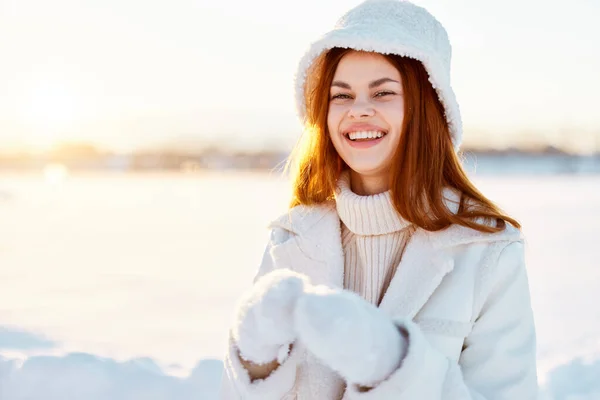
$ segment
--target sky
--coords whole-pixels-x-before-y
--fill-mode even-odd
[[[287,146],[298,138],[300,127],[294,106],[293,79],[298,61],[311,42],[331,28],[343,13],[361,0],[246,1],[177,0],[172,2],[147,0],[0,0],[0,148],[45,147],[67,140],[89,141],[119,150],[166,145],[183,147],[215,141],[234,147]],[[465,129],[465,143],[481,143],[492,146],[504,146],[530,139],[557,145],[570,144],[583,150],[600,143],[600,113],[596,111],[600,89],[600,2],[593,0],[523,0],[414,0],[434,14],[447,29],[453,48],[452,83],[461,107]]]

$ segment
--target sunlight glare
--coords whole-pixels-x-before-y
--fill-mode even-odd
[[[23,120],[33,128],[35,134],[32,145],[37,146],[48,146],[53,144],[64,137],[64,136],[75,124],[79,120],[81,112],[80,106],[81,102],[77,98],[74,92],[63,82],[44,82],[31,88],[29,95],[25,98],[21,108]]]
[[[46,165],[43,170],[44,179],[47,185],[57,185],[65,181],[68,176],[69,172],[68,168],[65,165],[57,163],[52,163]]]

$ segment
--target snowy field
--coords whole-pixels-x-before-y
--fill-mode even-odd
[[[226,335],[236,298],[250,284],[267,239],[266,223],[286,208],[287,183],[277,176],[264,173],[150,174],[92,174],[63,177],[59,171],[49,171],[47,175],[0,174],[0,400],[168,400],[215,399],[219,382]],[[527,258],[538,336],[539,375],[545,400],[591,400],[600,398],[600,175],[527,176],[492,174],[473,178],[482,191],[523,223],[528,242]]]

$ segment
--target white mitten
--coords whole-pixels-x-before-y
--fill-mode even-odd
[[[279,269],[266,274],[258,279],[247,293],[241,298],[236,311],[236,316],[232,330],[232,335],[242,358],[257,364],[263,364],[276,360],[282,361],[287,352],[289,346],[296,338],[293,317],[296,302],[309,282],[306,276],[287,269]]]
[[[371,387],[385,379],[398,368],[406,353],[408,344],[406,339],[388,316],[353,292],[342,290],[322,290],[304,294],[297,302],[294,317],[299,340],[318,358],[346,379],[348,383]]]

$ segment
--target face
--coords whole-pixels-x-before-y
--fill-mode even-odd
[[[399,143],[404,115],[404,104],[400,72],[381,54],[353,51],[346,54],[341,60],[335,72],[330,91],[330,99],[327,123],[330,136],[334,146],[340,156],[352,170],[353,174],[357,174],[366,179],[376,178],[387,181],[394,152]]]

